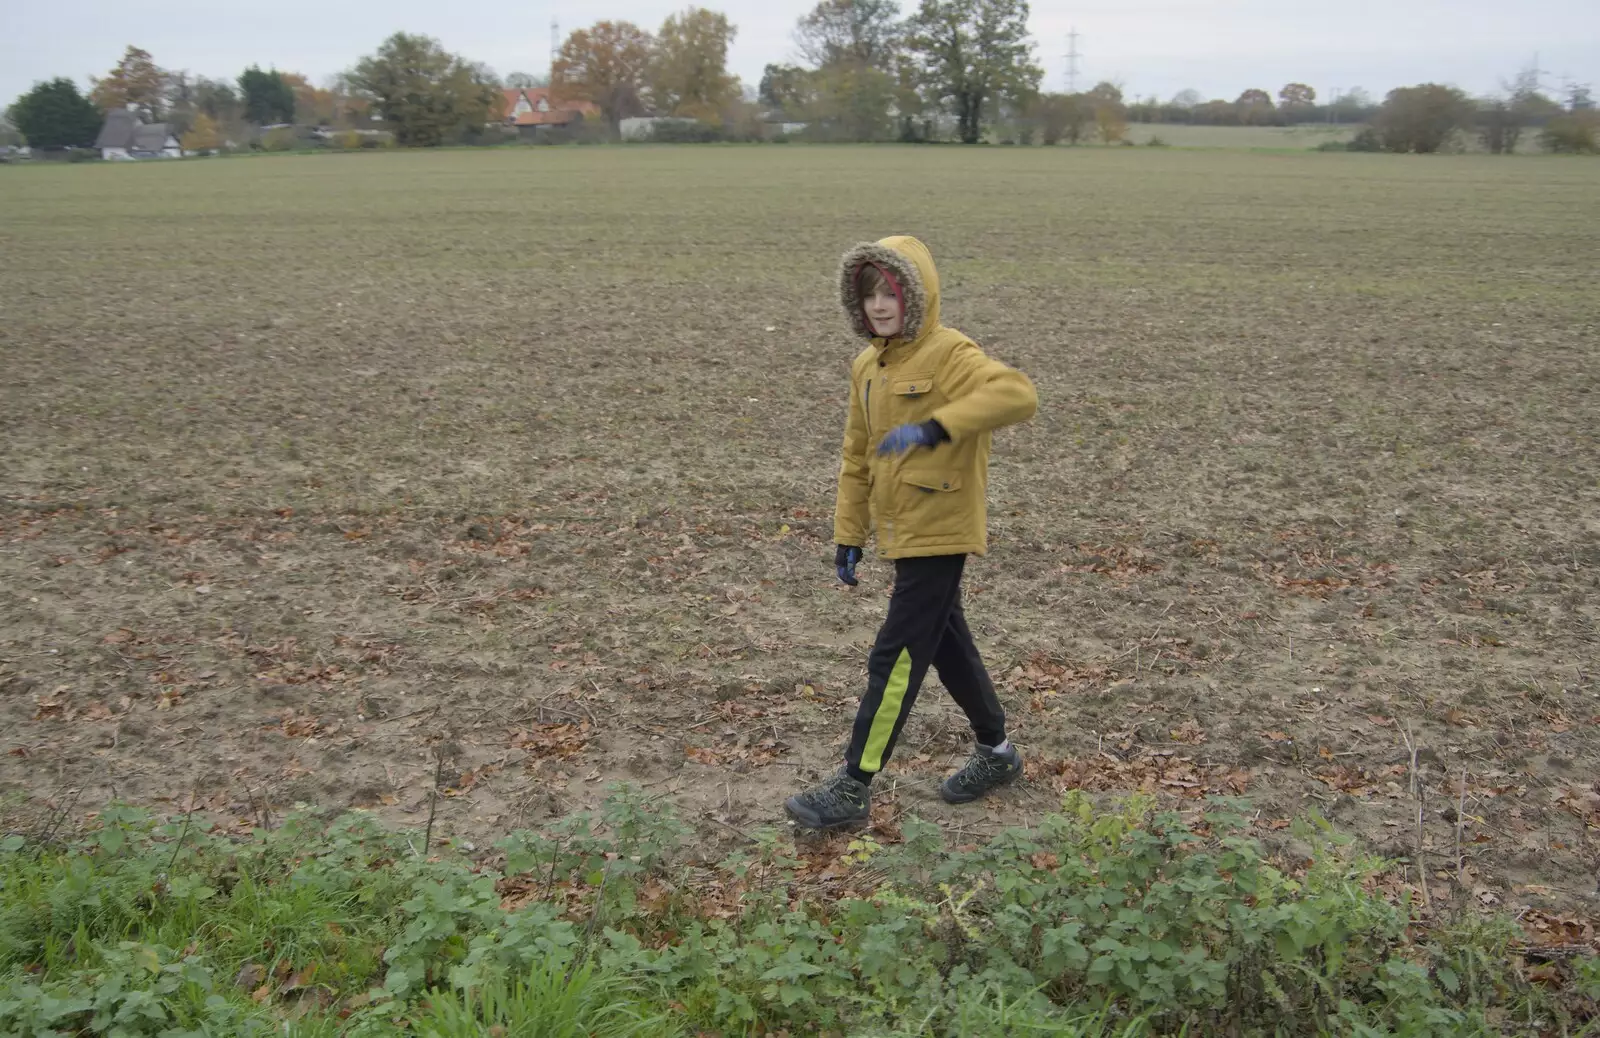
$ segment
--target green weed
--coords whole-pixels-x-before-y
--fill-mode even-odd
[[[856,882],[847,891],[818,886],[783,835],[763,831],[750,850],[713,865],[685,860],[686,826],[635,791],[616,789],[601,809],[504,840],[501,870],[453,853],[423,859],[408,838],[357,814],[328,823],[302,814],[239,841],[116,805],[100,813],[97,827],[68,846],[39,846],[14,836],[0,844],[0,1031],[26,1036],[351,1035],[624,1035],[817,1029],[854,1034],[1119,1036],[1180,1033],[1421,1035],[1490,1033],[1510,1018],[1581,1022],[1600,987],[1593,959],[1574,963],[1567,1003],[1525,982],[1509,965],[1520,932],[1506,919],[1472,919],[1419,936],[1406,906],[1372,892],[1385,866],[1316,817],[1297,823],[1296,835],[1312,850],[1309,867],[1292,875],[1275,866],[1247,834],[1243,803],[1214,799],[1200,814],[1178,815],[1141,796],[1099,812],[1075,793],[1037,828],[1007,830],[977,850],[948,851],[938,827],[910,819],[897,846],[862,837],[837,862]]]

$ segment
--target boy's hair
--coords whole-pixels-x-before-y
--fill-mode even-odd
[[[874,295],[880,287],[887,285],[888,281],[883,272],[877,265],[870,263],[863,263],[857,272],[856,279],[858,291],[863,299]]]

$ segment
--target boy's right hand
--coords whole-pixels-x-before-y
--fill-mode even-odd
[[[838,545],[836,549],[835,562],[836,570],[839,580],[849,586],[857,586],[859,582],[856,576],[856,568],[863,556],[861,547],[842,545]]]

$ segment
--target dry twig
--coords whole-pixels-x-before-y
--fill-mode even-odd
[[[190,826],[195,805],[195,793],[192,788],[188,800],[188,807],[184,816],[184,823],[170,859],[166,871],[167,875],[170,876],[186,839]]]
[[[1425,812],[1424,789],[1419,770],[1418,748],[1412,737],[1409,722],[1402,731],[1410,759],[1411,791],[1417,802],[1416,825],[1416,861],[1424,904],[1431,909],[1431,899],[1427,877],[1427,867],[1424,855],[1424,828]]]
[[[436,746],[435,750],[437,763],[435,781],[430,792],[430,807],[422,852],[424,857],[428,855],[431,844],[431,836],[434,825],[439,794],[445,760],[445,755],[442,747]]]

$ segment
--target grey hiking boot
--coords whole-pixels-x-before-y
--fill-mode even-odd
[[[944,800],[950,803],[964,803],[973,801],[995,789],[1015,781],[1023,772],[1023,758],[1013,745],[998,754],[993,748],[979,744],[974,754],[962,768],[943,782],[940,791]]]
[[[802,827],[821,830],[830,830],[863,824],[868,821],[870,812],[870,787],[854,779],[846,771],[841,770],[818,785],[787,800],[785,806],[789,815]]]

